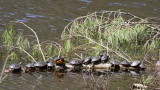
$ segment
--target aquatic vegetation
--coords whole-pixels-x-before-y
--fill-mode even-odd
[[[79,49],[83,50],[82,51],[81,53],[83,53],[87,55],[96,55],[104,51],[106,51],[110,54],[114,56],[118,56],[123,59],[130,60],[139,54],[140,56],[141,52],[144,56],[144,53],[148,52],[157,53],[159,48],[160,48],[160,37],[159,39],[160,33],[159,28],[154,25],[151,23],[146,19],[142,19],[138,17],[128,13],[117,11],[107,11],[105,12],[97,12],[89,14],[88,15],[77,18],[66,26],[61,36],[64,40],[68,39],[71,46],[72,44],[72,49],[69,50],[71,51],[75,51]]]
[[[40,42],[38,37],[35,31],[31,28],[25,24],[21,22],[11,22],[11,23],[8,29],[4,31],[3,36],[2,34],[3,41],[3,45],[0,47],[6,47],[2,49],[7,52],[4,54],[7,56],[12,54],[13,55],[9,58],[11,62],[17,61],[23,58],[26,61],[32,61],[37,62],[39,60],[43,60],[45,61],[51,58],[56,55],[58,55],[59,57],[61,50],[61,46],[57,42],[51,41]],[[21,32],[18,32],[15,28],[14,30],[14,25],[15,23],[19,23],[24,25],[26,27],[32,32],[33,32],[33,36],[29,35],[25,35]],[[35,39],[35,43],[34,41]]]

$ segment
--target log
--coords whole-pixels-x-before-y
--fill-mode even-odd
[[[138,69],[142,70],[142,68],[126,67],[121,66],[123,65],[117,65],[117,67],[112,66],[110,63],[106,63],[104,64],[99,64],[92,66],[91,64],[87,65],[83,65],[79,68],[82,69],[117,69],[126,70],[126,69],[130,70],[134,70]],[[74,69],[74,66],[69,64],[70,63],[66,63],[66,67],[69,69]],[[143,68],[143,70],[144,70],[144,69]]]

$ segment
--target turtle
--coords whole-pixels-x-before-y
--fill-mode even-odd
[[[30,63],[26,65],[25,72],[31,72],[35,70],[34,63]]]
[[[84,63],[86,65],[91,63],[91,56],[86,57],[83,61],[83,65]]]
[[[121,65],[124,67],[130,67],[130,63],[127,61],[125,60],[121,62]]]
[[[70,65],[77,66],[82,66],[82,60],[77,58],[75,58],[70,61],[69,62]]]
[[[133,61],[131,65],[131,67],[138,68],[139,68],[139,66],[141,63],[141,61],[137,60],[135,61]]]
[[[109,62],[114,66],[117,65],[119,65],[119,62],[115,60],[113,60]]]
[[[48,61],[47,63],[47,67],[48,69],[52,69],[56,66],[55,65],[53,61]]]
[[[113,65],[110,67],[114,67],[115,70],[119,70],[120,69],[119,62],[115,60],[111,60],[113,61],[109,61],[111,62],[109,63]]]
[[[82,62],[83,62],[81,59],[75,58],[73,59],[70,61],[69,60],[69,64],[74,66],[73,70],[71,71],[79,71],[80,70],[82,66]]]
[[[91,60],[92,66],[96,65],[94,64],[99,64],[101,60],[101,57],[99,56],[94,56],[96,57],[92,57]]]
[[[39,61],[41,62],[37,62],[34,64],[34,68],[37,70],[42,70],[47,69],[47,63],[43,61]]]
[[[105,53],[103,53],[99,56],[101,56],[101,62],[103,63],[107,63],[105,62],[109,61],[109,56]]]
[[[9,65],[9,72],[18,72],[22,71],[22,69],[19,64],[11,64],[13,65]]]
[[[55,57],[53,60],[53,61],[55,64],[56,65],[61,66],[65,66],[64,58],[60,57]]]

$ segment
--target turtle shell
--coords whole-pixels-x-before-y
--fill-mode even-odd
[[[9,72],[15,73],[19,73],[18,72],[22,71],[22,70],[19,64],[13,64],[9,66]]]
[[[53,60],[55,64],[59,65],[64,64],[64,58],[59,57],[55,57]]]
[[[82,60],[80,59],[74,58],[76,59],[72,59],[69,63],[69,64],[74,65],[81,65],[82,64]]]
[[[121,62],[121,65],[126,66],[124,67],[130,66],[130,63],[127,61],[125,60]]]
[[[30,63],[25,66],[28,68],[33,68],[34,67],[34,63]]]
[[[100,61],[101,56],[100,58],[100,56],[96,56],[91,58],[91,62],[96,62]]]
[[[104,52],[101,56],[101,61],[104,63],[108,61],[109,60],[109,56],[105,53]]]
[[[139,67],[139,66],[141,63],[141,61],[133,61],[131,65],[133,67]]]
[[[25,71],[26,73],[33,72],[35,70],[34,65],[34,63],[30,63],[26,65]]]
[[[47,65],[47,63],[42,61],[38,62],[37,61],[34,65],[34,67],[43,67]]]
[[[86,57],[83,61],[83,64],[87,64],[91,63],[91,56]]]
[[[48,67],[52,67],[55,66],[53,61],[49,61],[47,64]]]
[[[60,57],[56,57],[52,60],[56,61],[62,58]]]
[[[119,65],[119,62],[115,60],[112,60],[110,63],[113,65]]]
[[[52,60],[55,62],[59,60],[64,60],[64,58],[60,57],[56,57]]]
[[[19,64],[13,64],[8,67],[11,69],[20,69],[21,68]]]

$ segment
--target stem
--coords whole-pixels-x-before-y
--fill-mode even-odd
[[[4,64],[1,74],[0,79],[0,84],[6,76],[3,77],[3,76],[7,62],[8,60],[13,54],[11,54],[8,56],[7,57]]]
[[[46,60],[43,52],[40,44],[39,39],[35,31],[24,23],[22,22],[16,21],[14,22],[20,23],[27,27],[27,28],[33,32],[36,38],[37,44],[38,42],[39,49],[42,55],[44,62]]]
[[[96,44],[100,45],[101,46],[109,51],[112,51],[113,52],[120,57],[128,61],[130,61],[120,53],[117,52],[101,44],[95,41],[90,38],[86,37],[88,36],[83,36],[79,35],[77,36],[84,37],[89,40]],[[128,57],[131,59],[129,56]]]
[[[34,62],[38,62],[32,57],[34,56],[32,56],[25,50],[20,47],[14,47],[19,49],[26,53],[29,57],[31,57]]]
[[[10,46],[4,45],[0,47],[11,47],[12,49],[16,48],[21,50],[25,53],[30,57],[31,57],[31,58],[34,62],[38,62],[32,57],[34,56],[31,55],[25,50],[20,47]]]

